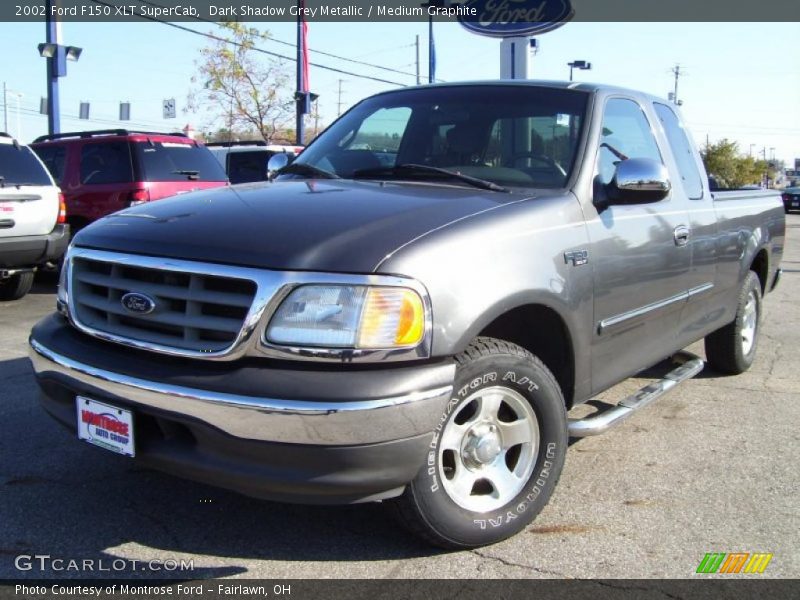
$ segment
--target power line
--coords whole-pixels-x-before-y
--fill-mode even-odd
[[[356,64],[386,71],[411,77],[415,77],[415,74],[384,66],[338,55],[328,52],[309,48],[309,52]],[[197,16],[192,16],[193,19],[197,21],[211,24],[220,27],[224,27],[221,23],[208,19]],[[266,41],[275,43],[294,48],[296,44],[270,37]],[[137,0],[139,3],[158,8],[165,8],[164,6],[157,3],[146,0]],[[413,45],[399,46],[402,48],[414,46]]]
[[[166,129],[176,129],[164,123],[159,123],[151,121],[121,121],[108,118],[96,118],[82,119],[77,115],[61,113],[63,119],[85,122],[91,122],[106,125],[114,125],[121,128],[128,127],[141,127],[146,128],[158,127]],[[18,113],[28,116],[38,116],[45,117],[45,115],[33,108],[21,107]]]
[[[142,19],[166,25],[170,27],[201,36],[217,41],[241,47],[245,45],[232,40],[220,37],[210,33],[201,32],[179,24],[161,20],[156,18],[145,15],[135,15]],[[407,84],[397,82],[376,77],[365,75],[312,62],[308,63],[318,68],[346,75],[402,87],[407,87]],[[248,46],[249,49],[261,53],[292,62],[296,62],[297,58],[284,55],[254,46]],[[107,3],[102,0],[90,0],[94,3],[115,9],[115,5]]]

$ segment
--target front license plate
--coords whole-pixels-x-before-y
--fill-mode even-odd
[[[78,438],[113,452],[133,457],[135,455],[134,440],[133,412],[113,406],[85,397],[77,396],[76,400],[78,431]]]

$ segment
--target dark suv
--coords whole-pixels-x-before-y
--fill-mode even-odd
[[[228,181],[224,171],[205,146],[179,133],[171,134],[131,131],[119,129],[55,134],[37,138],[31,147],[41,158],[64,193],[70,223],[74,232],[99,218],[130,206],[191,191],[227,185]]]

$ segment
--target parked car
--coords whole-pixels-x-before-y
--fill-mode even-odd
[[[708,362],[717,372],[737,374],[752,366],[758,345],[763,296],[778,284],[786,221],[779,195],[773,191],[710,192],[702,161],[672,103],[634,91],[601,85],[507,81],[436,85],[385,92],[358,103],[315,140],[267,186],[230,186],[123,211],[86,228],[73,240],[58,295],[58,311],[33,327],[30,352],[46,410],[84,440],[160,470],[264,498],[311,503],[392,502],[412,532],[441,547],[464,548],[494,543],[523,530],[548,502],[563,469],[569,438],[602,433],[698,373],[704,361],[681,350],[703,338]],[[670,356],[678,361],[662,378],[605,411],[568,420],[567,412],[614,385]]]
[[[800,187],[788,187],[782,190],[782,196],[785,212],[788,213],[792,210],[800,211]]]
[[[5,133],[0,133],[0,300],[16,300],[26,295],[31,288],[37,268],[49,262],[56,264],[65,252],[69,238],[63,198],[58,188],[39,158],[29,148]]]
[[[264,142],[252,141],[242,141],[240,142],[214,142],[206,145],[225,170],[231,184],[247,183],[268,180],[267,165],[274,154],[285,153],[291,162],[302,150],[303,146],[268,145]]]
[[[99,218],[128,207],[191,191],[227,185],[227,177],[208,150],[201,144],[180,133],[169,134],[115,129],[46,135],[37,138],[31,146],[42,159],[65,195],[69,221],[74,233]]]

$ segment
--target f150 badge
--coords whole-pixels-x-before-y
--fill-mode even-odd
[[[573,266],[579,266],[587,264],[589,260],[588,257],[588,250],[578,250],[574,251],[569,251],[564,253],[565,263],[569,264],[571,262]]]

